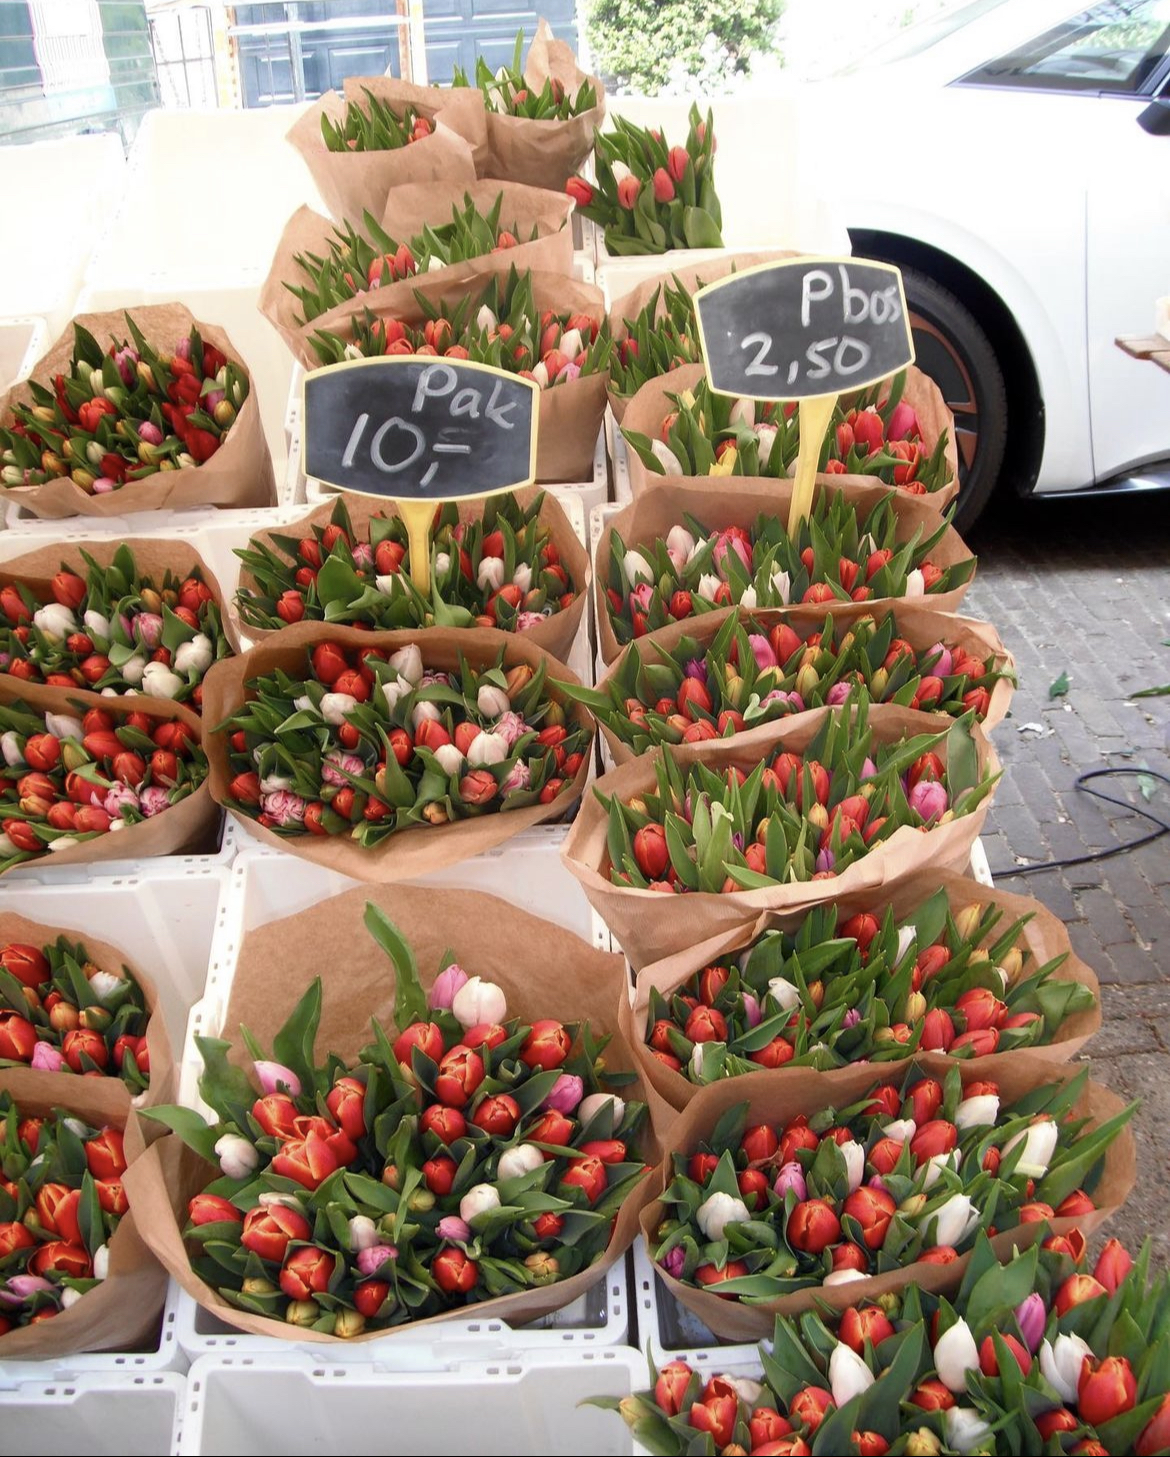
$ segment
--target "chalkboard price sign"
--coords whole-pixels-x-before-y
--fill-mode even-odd
[[[695,301],[701,341],[710,386],[715,392],[763,400],[802,400],[861,389],[890,376],[913,362],[914,353],[900,271],[893,265],[849,258],[801,258],[770,263],[730,275],[696,292]]]
[[[418,356],[397,356],[356,360],[312,371],[305,376],[303,403],[303,463],[306,475],[344,490],[403,501],[439,502],[446,499],[482,496],[528,484],[535,480],[537,383],[482,364]]]

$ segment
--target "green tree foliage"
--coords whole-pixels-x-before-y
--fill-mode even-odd
[[[586,24],[595,64],[609,88],[653,96],[666,89],[701,89],[707,94],[728,90],[747,71],[753,55],[769,54],[774,48],[776,26],[785,7],[785,0],[590,0]]]

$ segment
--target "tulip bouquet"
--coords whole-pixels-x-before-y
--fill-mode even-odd
[[[364,212],[361,233],[347,220],[334,230],[328,245],[328,257],[306,253],[297,254],[294,261],[308,280],[307,284],[284,284],[300,301],[304,317],[297,322],[307,323],[349,299],[401,279],[517,246],[519,242],[535,240],[540,232],[535,224],[527,240],[518,235],[519,223],[501,223],[504,195],[501,191],[488,211],[482,214],[468,194],[463,207],[453,206],[451,222],[435,227],[428,226],[406,242],[392,238],[368,211]]]
[[[0,670],[22,680],[117,694],[139,693],[188,703],[197,711],[201,703],[203,676],[212,663],[230,652],[222,627],[218,605],[198,566],[182,579],[168,569],[159,582],[139,570],[129,546],[123,544],[105,567],[83,550],[84,577],[66,561],[41,591],[19,578],[0,589]]]
[[[647,469],[655,475],[699,477],[728,476],[787,477],[792,471],[799,449],[799,415],[793,405],[716,395],[702,378],[692,388],[666,397],[674,407],[663,416],[655,440],[628,428],[622,432]],[[866,477],[917,495],[933,494],[954,483],[955,469],[948,455],[948,430],[938,430],[932,443],[925,435],[916,410],[902,398],[907,380],[906,371],[838,404],[822,445],[819,470],[823,473]]]
[[[0,1335],[52,1318],[73,1305],[105,1279],[109,1269],[109,1243],[129,1205],[120,1179],[127,1165],[121,1131],[111,1126],[96,1129],[60,1110],[45,1118],[23,1116],[8,1093],[0,1093],[0,1278]]]
[[[1108,1240],[1090,1275],[1085,1268],[1083,1241],[1049,1239],[1000,1265],[987,1239],[979,1234],[960,1289],[950,1298],[908,1287],[905,1291],[843,1312],[777,1318],[773,1341],[760,1349],[760,1381],[729,1373],[708,1379],[678,1359],[652,1371],[653,1389],[622,1400],[600,1397],[591,1404],[618,1410],[644,1448],[667,1456],[723,1452],[732,1444],[751,1454],[911,1453],[978,1452],[1014,1457],[1037,1452],[1129,1452],[1145,1457],[1170,1450],[1169,1285],[1165,1273],[1150,1279],[1148,1247],[1135,1263],[1118,1240]]]
[[[60,851],[155,817],[192,795],[205,780],[208,766],[195,730],[184,719],[161,719],[141,713],[115,713],[95,706],[79,716],[41,711],[18,699],[0,704],[0,750],[5,766],[0,772],[0,872],[50,851]]]
[[[397,150],[432,136],[435,124],[408,104],[398,110],[363,86],[364,102],[349,97],[341,118],[335,121],[323,112],[321,116],[321,132],[326,147],[331,153]]]
[[[509,1017],[504,990],[448,961],[424,993],[410,945],[383,911],[366,907],[365,925],[396,967],[395,1025],[387,1031],[375,1020],[373,1041],[353,1067],[334,1055],[319,1066],[313,1053],[321,1006],[321,980],[314,982],[274,1041],[275,1063],[244,1033],[261,1091],[227,1061],[228,1042],[198,1038],[206,1069],[199,1090],[218,1118],[212,1125],[185,1108],[152,1110],[222,1174],[190,1201],[185,1238],[201,1251],[191,1259],[192,1269],[238,1309],[345,1338],[569,1279],[603,1257],[617,1210],[646,1172],[631,1150],[646,1110],[606,1090],[605,1043],[587,1025]]]
[[[749,1125],[747,1102],[727,1109],[698,1147],[680,1149],[671,1156],[672,1177],[661,1197],[662,1215],[651,1240],[654,1260],[676,1281],[734,1300],[768,1302],[810,1287],[838,1284],[907,1269],[918,1262],[945,1266],[971,1247],[979,1228],[1002,1232],[1021,1224],[1091,1214],[1107,1151],[1137,1108],[1133,1103],[1091,1128],[1073,1111],[1087,1088],[1088,1068],[1065,1082],[1036,1086],[1009,1101],[994,1081],[964,1081],[957,1066],[941,1082],[913,1066],[899,1083],[881,1084],[848,1107],[825,1107],[780,1126],[765,1122]]]
[[[254,539],[236,553],[257,585],[241,585],[235,603],[244,623],[269,631],[303,620],[361,624],[386,629],[416,626],[491,626],[506,631],[527,632],[572,607],[579,594],[541,517],[545,497],[541,493],[526,507],[508,493],[486,500],[480,520],[461,522],[454,502],[437,508],[432,536],[430,600],[415,589],[409,574],[409,543],[401,517],[371,517],[362,541],[341,495],[335,500],[330,521],[302,538],[273,534],[271,546]]]
[[[644,1043],[658,1063],[700,1085],[768,1068],[808,1065],[822,1070],[859,1063],[900,1060],[920,1050],[975,1057],[1056,1042],[1069,1019],[1091,1010],[1097,1002],[1092,990],[1078,981],[1053,979],[1068,957],[1062,954],[1039,964],[1022,936],[1030,917],[1022,916],[1003,928],[1003,910],[994,903],[972,902],[953,912],[946,889],[939,889],[901,920],[888,905],[883,913],[861,912],[843,918],[834,904],[813,908],[795,932],[768,929],[734,958],[704,967],[668,993],[650,987]]]
[[[657,287],[634,319],[623,319],[624,335],[616,344],[611,360],[611,388],[616,395],[628,400],[649,380],[663,375],[680,366],[702,361],[696,322],[693,295],[676,278]],[[696,289],[702,286],[702,279],[695,279]]]
[[[419,291],[414,295],[425,318],[419,326],[367,311],[350,321],[348,339],[327,331],[317,331],[310,343],[324,366],[348,359],[389,355],[435,355],[487,364],[535,380],[543,390],[603,371],[608,367],[611,344],[607,327],[585,313],[537,308],[533,298],[533,273],[512,268],[506,277],[494,274],[487,282],[477,307],[470,293],[463,291],[457,302],[435,304]]]
[[[596,184],[576,175],[565,186],[580,212],[603,228],[607,252],[618,256],[660,254],[676,248],[714,248],[723,246],[721,207],[713,184],[713,162],[716,146],[710,111],[704,121],[696,105],[691,105],[686,146],[669,147],[659,130],[640,127],[619,116],[614,119],[614,130],[595,135]]]
[[[996,682],[1014,682],[1014,671],[994,653],[978,659],[955,643],[941,639],[921,650],[900,636],[897,616],[859,617],[837,628],[830,613],[818,630],[798,632],[789,622],[761,623],[744,613],[730,614],[708,642],[682,635],[667,649],[652,635],[631,647],[597,689],[571,688],[570,695],[583,703],[624,744],[638,754],[658,745],[698,742],[714,734],[725,737],[811,709],[843,705],[862,687],[873,701],[957,717],[971,711],[980,723],[986,717]]]
[[[598,105],[599,97],[596,87],[586,78],[575,90],[568,89],[556,76],[548,75],[540,88],[530,85],[521,66],[524,36],[522,30],[517,34],[512,62],[493,73],[481,55],[477,57],[474,77],[470,77],[460,65],[455,67],[451,84],[453,88],[476,88],[481,91],[486,107],[497,114],[536,121],[565,121],[589,111]]]
[[[120,1076],[134,1094],[149,1087],[150,1063],[146,1032],[150,1016],[142,989],[125,966],[116,972],[93,963],[84,944],[61,936],[51,945],[11,943],[0,949],[0,1067],[28,1066],[39,1071]]]
[[[802,754],[781,749],[747,773],[733,766],[719,772],[698,760],[684,767],[667,751],[654,760],[656,788],[626,802],[597,788],[593,790],[608,816],[609,877],[614,884],[671,893],[704,892],[723,893],[835,877],[906,827],[924,831],[972,813],[989,796],[997,776],[980,770],[969,711],[944,731],[903,737],[878,744],[868,721],[868,697],[859,689],[857,707],[830,711]],[[945,747],[946,763],[937,751]]]
[[[714,531],[688,513],[662,538],[629,548],[616,531],[610,533],[609,559],[602,579],[613,633],[621,645],[670,623],[735,603],[747,608],[876,601],[885,598],[928,598],[944,594],[967,582],[976,570],[974,557],[943,567],[930,560],[948,530],[945,519],[928,534],[917,530],[908,540],[898,541],[898,519],[893,491],[865,510],[841,493],[818,492],[810,515],[793,538],[780,517],[761,514],[749,529],[737,525]]]
[[[204,464],[219,450],[249,392],[248,375],[213,345],[204,341],[196,327],[165,351],[147,341],[130,315],[125,316],[131,339],[113,339],[106,351],[90,332],[76,322],[70,372],[55,375],[50,389],[31,379],[26,386],[31,402],[15,404],[11,425],[0,429],[0,478],[7,487],[39,485],[54,478],[68,477],[85,493],[98,496],[154,474]]]
[[[553,802],[562,794],[568,795],[590,745],[590,734],[577,724],[568,726],[543,660],[535,670],[526,663],[505,669],[503,647],[489,665],[477,670],[461,654],[455,671],[427,669],[422,650],[415,642],[394,652],[321,641],[305,653],[304,678],[279,671],[247,682],[248,702],[213,731],[228,737],[231,780],[226,801],[231,808],[286,837],[344,835],[364,848],[374,847],[396,832]]]

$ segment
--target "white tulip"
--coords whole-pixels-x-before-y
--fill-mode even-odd
[[[86,1124],[79,1119],[75,1118],[66,1118],[63,1121],[65,1127],[73,1134],[84,1141],[90,1134]],[[43,1155],[38,1158],[33,1162],[39,1164]]]
[[[505,994],[499,986],[474,975],[455,994],[451,1009],[463,1028],[502,1023],[508,1014]]]
[[[214,1145],[214,1152],[219,1161],[222,1173],[228,1178],[243,1179],[258,1167],[258,1154],[251,1142],[238,1135],[227,1134],[220,1137]]]
[[[705,600],[713,602],[721,585],[720,579],[716,576],[711,574],[701,574],[696,593]]]
[[[258,1201],[261,1206],[266,1208],[280,1206],[289,1207],[304,1215],[305,1211],[303,1204],[296,1196],[290,1193],[265,1192],[260,1194]]]
[[[682,524],[675,524],[667,534],[666,543],[668,551],[679,554],[684,562],[689,561],[695,550],[696,544],[694,536]]]
[[[876,540],[868,531],[860,540],[858,548],[858,560],[867,560],[869,556],[879,549]]]
[[[509,711],[511,706],[509,697],[505,690],[486,683],[480,686],[477,696],[477,708],[482,715],[489,718],[496,718]]]
[[[964,1319],[960,1319],[946,1331],[934,1345],[934,1360],[938,1377],[953,1394],[967,1391],[967,1376],[969,1371],[977,1370],[979,1366],[979,1354],[972,1332]]]
[[[840,1151],[845,1161],[847,1171],[849,1192],[853,1192],[859,1188],[863,1179],[865,1163],[865,1151],[862,1145],[856,1141],[851,1139],[839,1144]]]
[[[164,699],[172,699],[187,686],[184,680],[160,662],[149,662],[144,669],[141,684],[143,692],[148,696]]]
[[[1074,1402],[1077,1397],[1079,1380],[1085,1359],[1093,1355],[1091,1347],[1078,1335],[1059,1334],[1053,1343],[1045,1339],[1041,1343],[1039,1354],[1041,1374],[1065,1402]]]
[[[198,633],[190,641],[180,644],[174,653],[173,664],[175,670],[181,673],[204,673],[210,667],[214,657],[213,645],[206,634]]]
[[[787,605],[791,600],[791,577],[787,571],[773,569],[771,576],[771,584],[781,603]]]
[[[470,767],[484,767],[504,762],[508,755],[508,746],[503,734],[485,732],[478,735],[469,746],[467,758]]]
[[[437,253],[430,256],[427,263],[426,272],[437,271],[449,265]]]
[[[70,608],[60,603],[52,602],[40,608],[35,612],[32,619],[34,627],[47,637],[61,639],[76,631],[78,626],[76,616]]]
[[[294,781],[291,776],[275,775],[269,775],[260,778],[260,790],[262,795],[268,795],[279,791],[291,789]]]
[[[497,1177],[501,1179],[520,1177],[542,1166],[544,1159],[543,1153],[533,1144],[526,1143],[507,1149],[499,1158],[497,1169]]]
[[[560,350],[570,361],[574,361],[583,348],[583,340],[579,328],[566,329],[562,334],[558,346]]]
[[[512,583],[518,587],[523,594],[527,595],[531,590],[532,586],[533,574],[531,566],[526,563],[520,563],[516,568],[513,574]]]
[[[957,1128],[963,1130],[984,1126],[993,1126],[997,1119],[1000,1101],[996,1094],[983,1094],[963,1099],[957,1107],[954,1120]]]
[[[311,697],[307,694],[293,698],[294,708],[299,712],[305,712],[316,715],[318,711]]]
[[[631,589],[641,582],[653,583],[654,579],[654,572],[645,556],[636,550],[627,550],[623,560],[623,570],[627,584]]]
[[[846,1344],[838,1341],[829,1359],[829,1380],[834,1404],[840,1409],[851,1399],[863,1393],[874,1384],[875,1378],[865,1361]]]
[[[346,716],[357,707],[357,699],[351,695],[343,693],[334,692],[325,694],[322,698],[320,704],[320,712],[326,722],[335,725],[340,725],[346,721]]]
[[[1045,1118],[1030,1125],[1027,1129],[1013,1135],[1004,1145],[1002,1153],[1004,1158],[1023,1140],[1024,1149],[1015,1167],[1016,1173],[1035,1179],[1043,1177],[1047,1172],[1059,1138],[1059,1128],[1053,1119]]]
[[[351,1218],[349,1222],[350,1250],[355,1252],[373,1247],[379,1243],[381,1239],[377,1225],[370,1217],[363,1215],[358,1215]]]
[[[413,686],[417,686],[422,680],[424,669],[421,651],[416,644],[412,643],[392,654],[388,660],[388,665]]]
[[[480,562],[477,572],[477,583],[482,591],[497,591],[503,586],[505,569],[503,559],[498,557],[484,557]]]
[[[749,610],[757,608],[757,593],[754,585],[750,584],[743,592],[739,600],[739,605]]]
[[[549,379],[547,367],[543,361],[538,361],[532,368],[531,374],[540,389],[546,389],[549,383]]]
[[[476,314],[476,325],[480,330],[489,333],[497,328],[498,324],[497,315],[484,303]]]
[[[665,442],[657,439],[651,442],[651,453],[662,467],[662,473],[668,476],[683,476],[684,472],[682,464],[678,457]]]
[[[5,833],[0,833],[0,858],[6,858],[17,853],[17,847]],[[68,835],[61,835],[48,843],[49,851],[68,848],[73,842],[73,837]]]
[[[907,575],[904,596],[908,598],[921,597],[925,595],[925,587],[923,573],[918,569],[913,569]]]
[[[861,1279],[870,1278],[862,1272],[851,1269],[842,1269],[829,1272],[824,1278],[822,1282],[825,1286],[840,1285]]]
[[[100,690],[100,695],[112,697],[117,696],[123,696],[118,693],[118,690],[111,686],[108,686]]]
[[[748,427],[754,426],[755,420],[755,403],[751,400],[741,397],[736,399],[731,408],[729,415],[729,423],[733,426],[740,425]]]
[[[89,977],[89,986],[91,991],[100,1001],[117,991],[122,985],[124,979],[115,973],[102,970],[98,970]]]
[[[15,731],[9,730],[0,737],[0,752],[3,756],[5,763],[10,767],[22,767],[27,764],[23,754],[18,736]]]
[[[957,1453],[972,1453],[984,1443],[991,1433],[991,1428],[980,1416],[976,1408],[955,1406],[945,1410],[944,1417],[947,1446]]]
[[[93,1254],[93,1277],[99,1281],[107,1278],[109,1273],[110,1253],[108,1244],[102,1244]]]
[[[694,1044],[690,1060],[690,1066],[693,1077],[697,1080],[701,1078],[703,1065],[707,1055],[707,1049],[723,1048],[726,1044],[719,1042],[704,1042]]]
[[[942,1153],[929,1157],[923,1169],[923,1189],[929,1189],[937,1183],[943,1169],[957,1170],[960,1164],[961,1156],[958,1150],[953,1150],[947,1153]]]
[[[441,710],[437,704],[426,700],[415,703],[412,709],[411,717],[413,729],[417,732],[424,721],[438,721],[442,715]]]
[[[80,741],[84,734],[84,730],[81,720],[68,714],[46,713],[45,718],[45,731],[59,739],[72,739]]]
[[[401,587],[401,574],[397,573],[376,575],[375,580],[375,585],[378,592],[388,597],[392,597]]]
[[[631,175],[630,167],[620,161],[615,160],[612,164],[612,171],[615,185],[624,180]]]
[[[917,944],[917,930],[912,926],[901,926],[898,931],[898,941],[895,958],[895,964],[900,963],[905,955]]]
[[[109,620],[98,611],[91,609],[85,612],[83,616],[84,626],[91,636],[109,640],[111,633],[111,626]]]
[[[413,690],[411,685],[405,678],[392,681],[388,680],[381,683],[381,689],[388,709],[392,712],[400,700],[405,697]]]
[[[76,1289],[71,1287],[65,1287],[61,1293],[61,1309],[69,1309],[82,1298],[82,1293]]]
[[[450,554],[446,552],[439,552],[435,554],[434,563],[434,575],[440,579],[445,577],[450,569],[452,558]]]
[[[471,1187],[460,1200],[459,1215],[469,1225],[476,1217],[493,1209],[499,1208],[501,1204],[500,1196],[493,1185],[482,1183]]]
[[[767,987],[767,992],[777,1003],[782,1010],[789,1011],[801,1005],[801,995],[799,990],[794,984],[782,977],[777,977],[769,980]]]
[[[723,1239],[726,1226],[731,1223],[747,1222],[751,1217],[744,1200],[717,1191],[709,1197],[699,1206],[696,1217],[700,1228],[707,1240],[716,1241]]]
[[[728,1373],[723,1373],[721,1379],[726,1380],[735,1390],[740,1399],[749,1405],[754,1407],[759,1400],[763,1390],[762,1383],[743,1377],[735,1377]]]
[[[443,745],[433,751],[436,760],[444,772],[450,776],[461,772],[463,765],[463,756],[455,745],[452,743]]]
[[[904,1143],[913,1137],[917,1127],[915,1120],[911,1118],[905,1118],[891,1121],[882,1128],[883,1135]]]
[[[586,1126],[607,1104],[611,1105],[612,1113],[612,1127],[615,1131],[619,1127],[624,1116],[625,1108],[625,1101],[613,1094],[600,1093],[590,1095],[583,1099],[576,1111],[576,1117],[582,1126]]]
[[[768,424],[763,424],[756,427],[756,431],[758,443],[758,457],[761,470],[769,464],[771,452],[778,432],[775,426]]]
[[[148,665],[147,660],[142,656],[136,654],[125,662],[121,668],[121,674],[127,683],[134,687],[141,685]]]
[[[979,1211],[967,1195],[955,1192],[934,1211],[935,1223],[935,1244],[958,1247],[978,1225],[980,1220]]]

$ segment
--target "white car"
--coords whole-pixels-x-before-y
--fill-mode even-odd
[[[918,362],[937,380],[955,416],[965,477],[956,520],[969,527],[1001,479],[1023,495],[1170,486],[1170,374],[1119,351],[1115,336],[1153,332],[1156,300],[1170,291],[1170,0],[1109,0],[1075,9],[1063,0],[973,0],[876,48],[862,66],[808,86],[802,101],[815,108],[816,149],[855,253],[900,264],[914,318]]]

